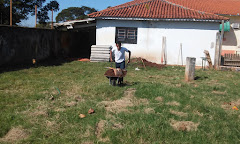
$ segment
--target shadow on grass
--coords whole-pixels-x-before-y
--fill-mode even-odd
[[[35,68],[43,66],[47,67],[48,66],[59,66],[65,63],[68,63],[74,61],[74,59],[66,59],[60,58],[62,59],[56,59],[50,58],[42,61],[40,61],[35,64],[28,63],[26,64],[16,64],[10,65],[12,64],[7,64],[0,66],[0,73],[8,72],[12,71],[16,71],[24,69]]]
[[[125,81],[122,85],[122,87],[129,86],[133,86],[139,84],[139,82],[133,82]]]
[[[204,80],[209,78],[205,76],[202,77],[198,76],[197,76],[193,79],[196,80]]]
[[[118,85],[116,84],[115,86],[121,87],[132,86],[139,84],[139,82],[130,82],[126,81],[124,82],[122,83],[124,84]],[[111,84],[111,86],[112,86],[112,85]]]

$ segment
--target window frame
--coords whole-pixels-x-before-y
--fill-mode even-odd
[[[118,42],[130,44],[137,44],[138,28],[132,27],[116,27],[115,38],[115,42]],[[118,32],[122,30],[126,31],[124,32],[124,36],[120,38],[119,39],[119,35],[122,35],[123,31],[122,33]]]

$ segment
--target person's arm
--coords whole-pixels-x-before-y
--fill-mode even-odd
[[[110,62],[114,61],[112,59],[112,50],[110,50]]]
[[[128,50],[129,54],[128,64],[129,62],[130,64],[131,56],[131,51]]]

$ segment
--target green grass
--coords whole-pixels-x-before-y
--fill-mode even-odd
[[[12,128],[21,127],[30,135],[26,139],[16,142],[21,143],[114,143],[240,143],[240,111],[236,111],[231,109],[223,109],[222,105],[227,102],[233,102],[240,99],[240,73],[227,71],[210,71],[196,70],[196,74],[199,78],[193,82],[188,83],[184,81],[184,68],[169,66],[160,70],[155,68],[142,69],[135,72],[136,64],[131,64],[128,68],[128,74],[124,80],[127,84],[122,87],[114,87],[109,85],[107,78],[103,76],[109,63],[92,63],[75,61],[58,66],[53,66],[33,68],[9,72],[0,73],[0,137],[4,137]],[[125,97],[124,92],[130,88],[136,88],[135,97],[131,99],[134,105],[127,107],[127,111],[118,112],[113,112],[107,111],[101,103],[106,100],[109,103],[118,101]],[[191,121],[199,124],[196,131],[180,131],[174,130],[170,123],[172,119],[179,121]],[[65,106],[68,102],[75,101],[75,97],[81,97],[82,101],[78,102],[77,105],[69,107]],[[96,134],[98,122],[105,119],[105,125],[100,131],[101,135]],[[183,117],[171,113],[170,110],[187,113],[187,116]],[[167,102],[177,101],[181,105],[177,106],[167,105]],[[91,108],[95,109],[96,113],[90,115],[86,113]],[[145,113],[146,108],[154,109],[153,113]],[[86,118],[80,119],[78,114],[86,114]],[[163,101],[159,102],[154,99],[157,97],[162,97]],[[148,103],[141,103],[141,100],[147,100]],[[115,124],[120,124],[122,127],[114,127]],[[53,96],[54,100],[48,99]],[[0,143],[8,143],[1,141],[0,139]]]

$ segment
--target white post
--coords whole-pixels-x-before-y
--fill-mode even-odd
[[[187,57],[186,60],[185,75],[185,80],[188,81],[193,81],[195,77],[195,68],[196,58],[191,57]]]

